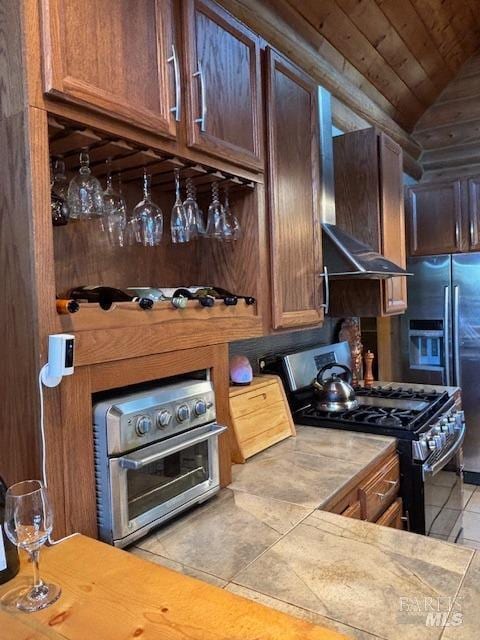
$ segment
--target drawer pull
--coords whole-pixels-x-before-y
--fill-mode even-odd
[[[266,393],[262,393],[254,396],[250,396],[249,400],[250,399],[251,400],[259,398],[263,398],[261,399],[265,400],[267,399],[267,395]]]
[[[383,501],[387,494],[386,493],[376,492],[375,495],[379,497],[381,501]]]
[[[396,480],[386,480],[385,482],[388,484],[393,485],[391,486],[396,486],[398,481]]]

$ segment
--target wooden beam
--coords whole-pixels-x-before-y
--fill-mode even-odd
[[[421,149],[411,136],[395,122],[376,104],[369,97],[329,63],[310,45],[302,39],[292,27],[276,15],[272,8],[268,6],[264,0],[220,0],[220,4],[258,33],[272,45],[302,68],[335,96],[342,101],[360,116],[389,135],[406,151],[415,159],[419,157]]]

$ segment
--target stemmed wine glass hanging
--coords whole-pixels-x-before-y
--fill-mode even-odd
[[[115,188],[113,183],[111,158],[106,161],[106,185],[104,190],[97,178],[92,174],[88,149],[84,147],[80,154],[80,168],[68,185],[63,160],[56,160],[53,166],[51,186],[52,210],[52,221],[54,225],[63,225],[70,221],[96,218],[101,220],[101,226],[112,246],[124,247],[138,244],[148,248],[160,245],[163,238],[164,222],[162,210],[152,199],[151,186],[151,177],[146,166],[143,172],[143,197],[130,213],[122,191],[120,174]],[[241,227],[237,217],[231,208],[227,185],[223,190],[223,203],[220,194],[220,185],[216,180],[211,184],[211,201],[208,208],[207,222],[198,204],[194,180],[190,176],[185,180],[186,196],[182,203],[180,169],[174,168],[175,199],[170,216],[170,232],[172,244],[186,244],[194,239],[206,237],[226,241],[234,241],[241,237]]]

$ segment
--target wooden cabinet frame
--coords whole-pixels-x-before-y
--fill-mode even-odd
[[[219,6],[208,0],[184,0],[183,6],[184,44],[185,73],[187,93],[187,143],[190,147],[201,149],[206,152],[241,164],[252,169],[263,169],[262,141],[261,134],[261,82],[259,38],[245,26],[227,13]],[[199,124],[195,120],[200,116],[202,108],[199,93],[199,80],[193,75],[198,71],[197,49],[195,23],[195,14],[197,10],[201,12],[239,40],[250,50],[250,83],[252,94],[251,110],[252,108],[253,153],[227,141],[218,138],[205,131],[201,131]],[[208,103],[207,106],[207,122],[208,120]]]
[[[272,295],[272,320],[274,328],[288,328],[320,324],[324,318],[322,269],[323,265],[320,207],[320,179],[317,88],[313,80],[282,56],[270,48],[267,48],[267,80],[266,84],[267,134],[268,163],[269,167],[268,173],[269,183],[268,195],[270,215],[270,248]],[[278,186],[278,177],[276,169],[277,152],[274,127],[275,117],[275,104],[274,73],[278,69],[311,95],[310,108],[310,137],[311,143],[310,152],[312,172],[312,234],[311,241],[313,245],[314,259],[319,271],[313,276],[316,280],[314,288],[314,308],[291,311],[285,311],[281,279],[281,274],[291,266],[286,265],[279,255],[277,249],[284,242],[288,242],[288,238],[283,237],[277,221],[276,212],[279,204],[277,200]],[[301,263],[303,256],[299,255],[297,260]]]
[[[66,74],[64,62],[64,53],[61,40],[63,0],[41,0],[41,15],[44,91],[53,97],[82,106],[92,108],[109,115],[115,113],[128,123],[149,130],[153,129],[162,134],[173,137],[176,130],[175,120],[170,110],[174,100],[170,93],[169,63],[167,59],[171,56],[173,27],[170,0],[155,0],[157,36],[157,61],[159,76],[150,80],[154,83],[157,79],[159,92],[159,113],[131,105],[123,96],[116,96],[97,87],[92,84]]]
[[[464,208],[464,198],[462,186],[462,182],[459,178],[458,180],[448,181],[421,183],[407,189],[408,196],[406,200],[406,206],[408,214],[409,250],[409,255],[414,256],[429,255],[461,252],[467,250],[467,243],[465,237],[465,225],[464,216],[462,212]],[[418,228],[420,224],[418,217],[416,198],[418,193],[434,191],[436,187],[443,189],[451,189],[454,208],[451,212],[452,219],[455,225],[455,241],[451,244],[442,243],[442,246],[432,247],[426,252],[419,246],[418,235]]]

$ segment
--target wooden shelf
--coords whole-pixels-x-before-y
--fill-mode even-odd
[[[94,174],[100,178],[106,175],[106,160],[111,159],[111,168],[114,173],[121,173],[123,183],[127,183],[141,179],[145,167],[152,178],[152,187],[164,187],[168,192],[174,189],[173,171],[177,168],[181,171],[181,179],[192,178],[199,193],[210,190],[212,182],[218,181],[221,186],[234,190],[243,189],[252,190],[255,186],[255,182],[219,171],[214,168],[189,162],[175,156],[169,156],[150,148],[143,148],[120,139],[112,139],[93,129],[78,126],[63,120],[49,116],[48,120],[50,144],[50,154],[53,158],[61,156],[68,170],[74,172],[79,170],[79,156],[82,149],[87,147],[90,158],[90,165]]]

